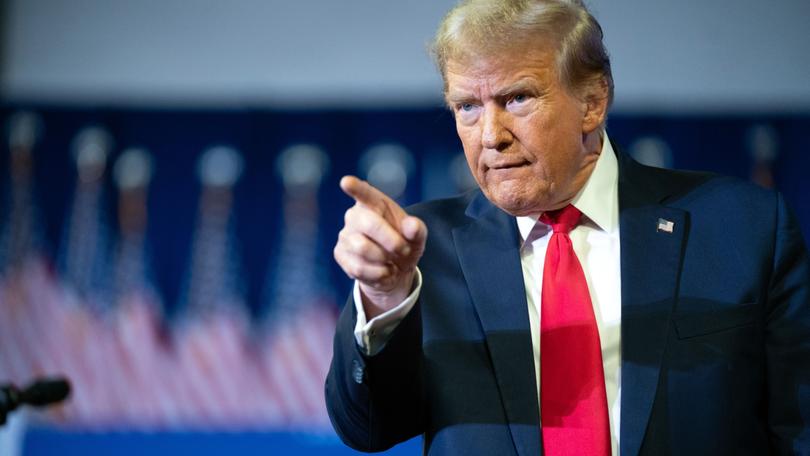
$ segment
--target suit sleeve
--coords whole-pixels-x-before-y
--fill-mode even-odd
[[[797,223],[779,195],[778,202],[776,230],[774,248],[774,261],[770,283],[766,321],[766,342],[768,399],[767,416],[773,451],[777,454],[802,454],[810,448],[810,260]]]
[[[366,356],[356,342],[354,331],[356,319],[356,309],[351,296],[340,315],[334,340],[333,356],[325,387],[327,409],[333,426],[344,443],[357,450],[370,452],[382,451],[423,432],[423,414],[424,392],[422,367],[420,302],[416,303],[409,313],[398,325],[381,351],[373,356]]]

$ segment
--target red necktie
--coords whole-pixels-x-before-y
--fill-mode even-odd
[[[552,227],[553,231],[545,258],[541,300],[541,416],[543,445],[546,456],[580,455],[599,456],[611,455],[611,447],[606,395],[599,334],[584,273],[575,253],[568,233],[578,224],[582,212],[569,205],[562,209],[545,213],[539,219]]]

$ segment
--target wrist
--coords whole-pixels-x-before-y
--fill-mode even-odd
[[[360,283],[360,291],[363,307],[366,317],[369,321],[381,314],[401,304],[412,292],[415,284],[416,270],[410,272],[406,279],[400,282],[400,284],[389,290],[382,290]]]

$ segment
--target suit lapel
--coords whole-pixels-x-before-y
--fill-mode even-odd
[[[620,165],[619,194],[620,214],[622,313],[621,416],[620,444],[622,455],[635,455],[639,453],[647,427],[659,379],[672,311],[675,303],[683,250],[688,228],[688,214],[683,210],[667,207],[659,204],[667,195],[660,193],[661,182],[649,182],[644,168],[619,153]]]
[[[540,452],[539,409],[537,395],[531,339],[519,249],[519,239],[514,218],[491,205],[480,194],[467,213],[477,218],[471,223],[453,230],[453,236],[459,259],[475,308],[480,318],[509,427],[517,453],[521,456],[537,456]]]

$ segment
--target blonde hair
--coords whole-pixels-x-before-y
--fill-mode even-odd
[[[446,68],[449,61],[460,61],[486,55],[494,55],[505,50],[546,45],[550,42],[557,46],[557,64],[560,80],[572,93],[577,93],[588,84],[603,83],[607,86],[608,106],[612,103],[614,88],[609,56],[603,42],[603,33],[600,25],[580,0],[463,0],[446,15],[439,27],[431,47],[431,52],[446,84]]]

